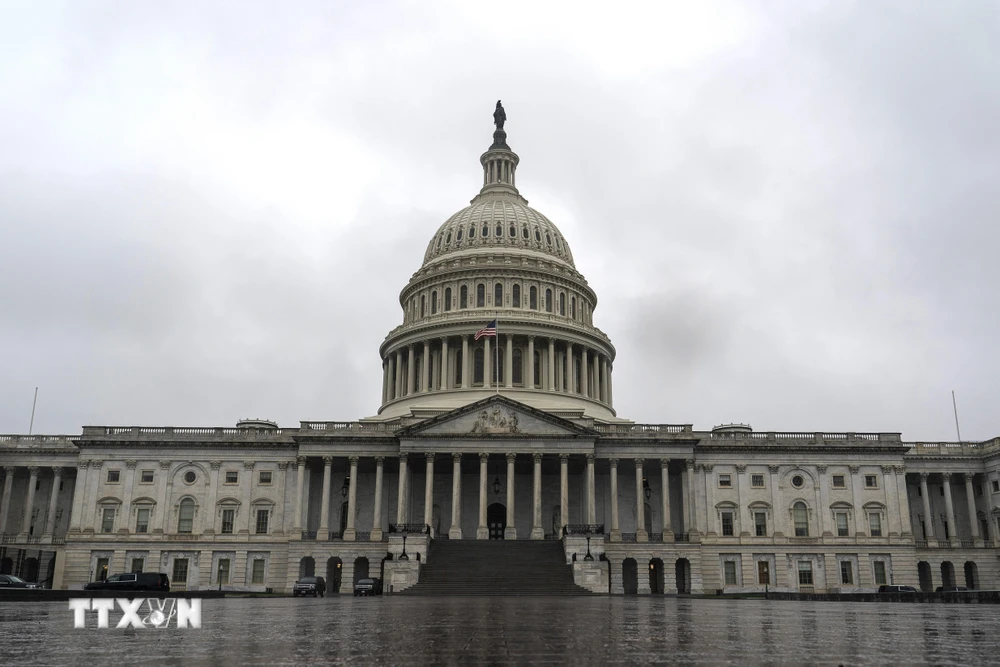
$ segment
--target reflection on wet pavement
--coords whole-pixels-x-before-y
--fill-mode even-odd
[[[94,614],[89,615],[87,629],[73,630],[73,616],[66,603],[0,603],[0,663],[7,665],[65,665],[218,664],[261,665],[336,662],[365,664],[584,663],[598,664],[676,661],[696,663],[947,664],[984,664],[1000,660],[1000,609],[991,605],[791,602],[752,600],[697,600],[658,597],[514,598],[326,597],[203,600],[203,629],[115,630],[113,625],[122,614],[113,612],[111,629],[97,629]]]

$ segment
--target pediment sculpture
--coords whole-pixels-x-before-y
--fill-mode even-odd
[[[472,428],[471,433],[519,433],[519,425],[517,413],[510,409],[502,409],[499,407],[493,407],[492,410],[485,410],[481,411]]]

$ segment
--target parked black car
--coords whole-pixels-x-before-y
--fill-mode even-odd
[[[293,585],[293,597],[301,595],[309,595],[323,597],[326,591],[326,583],[324,577],[314,576],[302,578]]]
[[[134,591],[145,590],[163,592],[169,592],[170,588],[168,576],[164,573],[123,573],[112,575],[101,581],[90,582],[84,586],[85,590]]]
[[[898,585],[880,585],[878,591],[880,593],[916,593],[918,592],[916,588],[912,586]]]
[[[354,596],[360,596],[381,595],[382,591],[381,580],[377,578],[364,578],[358,580],[354,587]]]
[[[41,588],[40,584],[26,581],[16,576],[7,574],[0,575],[0,588],[4,589],[13,588],[35,589]]]

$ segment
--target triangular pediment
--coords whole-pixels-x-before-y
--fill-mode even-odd
[[[480,400],[397,432],[398,437],[500,437],[508,436],[521,438],[583,436],[593,437],[594,433],[589,429],[546,412],[511,399],[499,395]]]

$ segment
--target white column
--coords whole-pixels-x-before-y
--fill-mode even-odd
[[[296,462],[297,481],[296,488],[296,499],[295,514],[293,530],[296,534],[293,538],[298,539],[302,536],[300,534],[303,529],[302,519],[303,511],[303,500],[305,492],[304,488],[306,457],[297,457]]]
[[[784,522],[781,520],[787,515],[786,508],[782,507],[782,500],[781,491],[778,484],[778,474],[781,466],[776,465],[768,465],[769,480],[772,502],[772,520],[773,524],[771,531],[773,536],[783,536],[783,532]],[[792,533],[794,536],[794,528]]]
[[[636,530],[637,542],[648,542],[649,536],[645,528],[645,522],[644,518],[645,510],[645,501],[643,487],[643,474],[644,459],[635,459],[635,466],[636,492],[636,509],[637,525]]]
[[[527,379],[526,387],[529,389],[533,389],[535,384],[534,349],[534,336],[528,336],[528,349],[526,363],[527,361],[527,371],[526,375]]]
[[[942,473],[946,512],[949,529],[949,539],[954,541],[958,537],[954,511],[951,487],[952,472]]]
[[[706,464],[702,466],[703,475],[701,479],[705,490],[705,502],[703,519],[705,523],[705,532],[709,534],[716,535],[719,531],[716,530],[717,520],[717,515],[715,507],[714,494],[713,464]]]
[[[395,373],[395,382],[394,380],[395,393],[394,398],[399,398],[405,395],[404,387],[403,362],[402,350],[398,350],[396,354]]]
[[[344,534],[342,537],[345,541],[354,541],[356,538],[356,529],[355,520],[357,507],[358,465],[359,457],[355,456],[349,457],[350,469],[350,480],[348,494],[348,514]]]
[[[384,456],[375,457],[376,467],[375,490],[372,527],[370,541],[377,542],[381,541],[384,529],[383,528],[382,516],[384,465]]]
[[[122,504],[120,509],[121,517],[118,523],[118,530],[115,532],[129,532],[130,508],[133,492],[135,468],[138,461],[129,458],[126,462],[126,469],[123,481],[122,496]],[[213,500],[212,505],[215,505]]]
[[[488,539],[487,514],[487,492],[488,470],[488,453],[479,453],[480,465],[479,502],[479,517],[476,536],[477,539]]]
[[[533,502],[532,525],[530,539],[537,540],[544,539],[544,530],[542,526],[541,499],[541,468],[542,454],[536,452],[533,456]]]
[[[254,481],[254,477],[253,473],[255,465],[255,461],[244,461],[244,478],[246,481],[240,485],[242,489],[242,505],[246,510],[247,514],[245,526],[240,532],[253,534],[254,520],[251,504],[253,497],[252,492]]]
[[[574,367],[575,363],[573,355],[573,345],[567,342],[566,347],[565,363],[566,369],[565,373],[566,377],[566,383],[565,392],[568,393],[573,394],[577,393],[578,389],[576,382],[575,368]]]
[[[215,528],[216,509],[219,471],[221,466],[221,460],[212,460],[210,463],[209,493],[202,516],[204,525],[202,532],[208,534],[214,534]]]
[[[613,368],[611,364],[608,364],[606,381],[607,385],[607,404],[613,407],[613,384],[612,380],[613,372]]]
[[[172,480],[168,479],[171,462],[168,460],[161,460],[159,463],[158,495],[156,508],[156,524],[158,525],[157,532],[162,533],[166,532],[167,528],[167,519],[169,512],[168,502],[171,496],[170,492],[172,489]],[[83,529],[87,529],[86,521],[84,521]],[[86,514],[85,508],[82,513]]]
[[[610,541],[615,542],[620,542],[622,538],[619,524],[618,479],[617,469],[618,459],[613,458],[609,459],[610,469],[611,518],[610,533]]]
[[[895,471],[897,478],[897,484],[898,504],[900,513],[901,531],[901,536],[906,537],[912,537],[912,524],[908,496],[908,489],[906,481],[906,470],[905,466],[896,466]]]
[[[595,480],[595,459],[593,454],[587,454],[587,523],[591,525],[596,524],[596,503]]]
[[[10,512],[11,498],[11,492],[13,487],[15,468],[14,466],[4,466],[4,486],[2,500],[0,503],[0,535],[6,534],[7,523]],[[80,469],[85,470],[88,463],[84,461],[79,463]],[[78,472],[78,477],[82,476]]]
[[[433,492],[434,460],[434,453],[429,452],[425,454],[426,458],[425,490],[424,515],[424,523],[429,526],[428,533],[431,537],[434,537],[433,528]]]
[[[566,454],[560,454],[560,461],[560,537],[564,531],[562,530],[568,525],[569,519],[569,509],[568,504],[569,500],[568,485],[568,460],[569,456]]]
[[[553,339],[549,337],[548,344],[547,364],[548,388],[549,391],[556,391],[555,376],[555,344]]]
[[[74,482],[74,489],[72,505],[69,520],[69,532],[77,532],[81,529],[86,495],[87,468],[90,463],[86,461],[79,461],[76,476]],[[10,496],[10,490],[13,479],[13,467],[5,468],[5,483],[3,500],[0,506],[0,535],[5,532]],[[162,503],[158,506],[158,511],[162,513]],[[158,487],[163,481],[158,480]]]
[[[504,352],[505,360],[504,369],[505,367],[504,384],[506,388],[512,388],[513,368],[512,363],[513,365],[513,334],[506,334],[506,343]]]
[[[580,394],[586,396],[590,396],[589,375],[589,367],[587,349],[585,346],[581,348],[581,370],[580,375],[581,381],[581,385],[578,389]]]
[[[407,523],[407,497],[408,457],[406,453],[401,453],[399,457],[397,512],[396,520],[397,524],[403,524]]]
[[[971,473],[964,473],[965,485],[972,539],[976,540],[980,540],[980,534],[972,477]]]
[[[327,456],[322,459],[324,464],[323,483],[321,501],[320,524],[317,538],[320,540],[327,540],[329,531],[329,516],[330,492],[332,465],[332,457]]]
[[[430,379],[431,357],[430,344],[429,340],[425,340],[424,343],[423,356],[421,366],[421,385],[420,390],[427,393],[430,389]]]
[[[893,465],[881,466],[884,481],[882,487],[884,493],[886,513],[884,518],[886,523],[884,536],[893,537],[897,537],[901,534],[900,521],[900,514],[894,511],[894,506],[898,498],[898,493],[896,487],[896,479]]]
[[[673,532],[672,527],[670,501],[669,476],[669,459],[661,459],[661,483],[662,505],[662,514],[663,516],[662,523],[663,540],[665,544],[671,540]]]
[[[924,528],[927,541],[934,539],[933,517],[931,511],[929,493],[927,481],[929,473],[919,472],[919,478],[923,508],[924,520]]]
[[[600,400],[605,403],[609,403],[608,396],[608,365],[607,358],[602,356],[601,361],[601,396]]]
[[[507,518],[506,527],[504,533],[504,539],[516,539],[515,514],[515,459],[516,455],[513,453],[506,454],[507,464],[507,487],[506,491],[507,501]]]
[[[39,469],[38,467],[33,466],[29,468],[29,479],[21,533],[28,534],[30,530],[31,524],[36,484],[37,484]]]
[[[450,387],[451,379],[451,375],[449,367],[449,351],[448,338],[444,336],[441,340],[440,379],[440,390],[446,390]]]
[[[819,479],[819,495],[820,497],[818,510],[819,522],[819,531],[821,536],[833,536],[831,521],[828,485],[827,466],[821,465],[817,467],[817,472]]]
[[[453,453],[453,476],[452,499],[452,509],[451,526],[449,532],[449,539],[462,539],[463,535],[461,525],[461,467],[462,453]]]
[[[860,466],[854,465],[848,466],[851,478],[852,504],[854,506],[855,532],[855,537],[864,537],[867,533],[866,518],[860,501],[862,497],[863,492],[859,485],[863,479],[860,473]]]
[[[383,364],[383,378],[382,399],[382,403],[385,404],[389,399],[389,375],[390,363],[386,359]]]
[[[407,373],[406,376],[406,387],[404,393],[407,396],[416,393],[416,389],[415,384],[416,380],[415,375],[415,350],[414,345],[408,345]]]
[[[52,536],[54,532],[55,522],[55,515],[57,511],[59,488],[61,483],[62,471],[62,467],[57,467],[53,469],[53,480],[47,517],[44,530],[44,534],[48,536]],[[126,521],[129,520],[126,515]]]
[[[469,352],[469,336],[467,335],[462,336],[462,345],[461,388],[465,390],[468,386],[469,371],[471,363]]]

